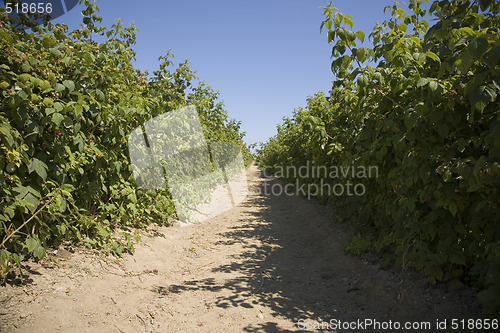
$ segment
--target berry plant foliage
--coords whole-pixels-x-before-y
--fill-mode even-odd
[[[278,127],[278,133],[260,147],[258,158],[261,167],[301,166],[308,162],[323,166],[378,165],[378,177],[363,180],[367,192],[363,196],[353,197],[318,194],[318,199],[336,205],[339,219],[351,221],[359,233],[347,248],[354,253],[371,248],[386,256],[390,262],[424,271],[431,283],[446,282],[454,289],[466,285],[480,288],[479,299],[488,314],[500,310],[500,104],[498,97],[500,86],[500,49],[499,2],[490,0],[468,1],[436,1],[424,9],[421,0],[411,0],[406,12],[397,3],[384,9],[391,14],[391,18],[375,26],[369,37],[373,46],[364,46],[365,33],[352,30],[352,17],[339,12],[329,4],[324,7],[324,20],[320,27],[327,30],[328,41],[332,46],[332,71],[335,77],[329,96],[320,93],[308,98],[306,107],[297,110]],[[319,184],[319,179],[309,178],[300,181]]]
[[[0,10],[0,278],[4,279],[21,267],[22,260],[28,256],[43,258],[48,246],[56,246],[63,241],[72,241],[119,255],[125,251],[131,251],[139,236],[132,230],[153,223],[169,226],[177,215],[169,191],[139,189],[135,185],[127,149],[127,135],[148,120],[161,114],[188,105],[196,105],[207,140],[213,141],[234,142],[240,146],[248,164],[252,158],[242,139],[244,135],[240,130],[240,122],[230,119],[218,93],[205,83],[193,84],[197,78],[186,60],[174,68],[171,52],[159,58],[161,64],[152,76],[133,67],[136,30],[133,24],[125,28],[118,19],[111,29],[100,26],[102,19],[94,2],[86,0],[81,28],[71,32],[65,24],[52,24],[46,19],[43,27],[36,24],[31,17],[21,14],[17,17],[9,17],[4,8]]]

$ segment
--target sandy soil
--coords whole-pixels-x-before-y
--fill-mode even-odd
[[[187,227],[153,228],[143,235],[134,255],[125,255],[123,259],[107,257],[78,248],[62,248],[41,262],[26,261],[27,275],[23,283],[0,287],[0,332],[281,332],[305,331],[298,321],[302,318],[312,329],[314,321],[328,322],[335,319],[346,321],[370,318],[380,321],[432,321],[434,326],[436,319],[466,318],[479,312],[473,290],[448,291],[444,288],[430,286],[420,274],[407,272],[401,285],[401,269],[382,270],[378,259],[370,256],[357,257],[343,253],[350,234],[342,226],[331,223],[334,213],[330,208],[296,197],[259,195],[255,188],[267,181],[276,181],[262,178],[256,167],[252,166],[247,173],[251,188],[247,199],[237,207],[201,224]],[[363,332],[356,329],[339,329],[338,332]]]

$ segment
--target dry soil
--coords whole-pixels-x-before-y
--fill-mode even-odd
[[[0,288],[0,332],[292,332],[313,329],[316,322],[333,323],[337,320],[351,322],[368,318],[383,322],[431,321],[434,327],[436,319],[465,318],[478,313],[479,309],[474,297],[474,290],[447,291],[445,287],[431,287],[421,274],[409,271],[402,277],[400,268],[382,269],[380,260],[372,256],[355,257],[343,251],[351,235],[344,226],[332,223],[335,211],[316,202],[295,196],[263,196],[256,190],[265,183],[278,181],[262,177],[258,169],[253,165],[248,171],[250,191],[246,200],[237,207],[200,224],[187,227],[153,227],[143,234],[134,255],[125,255],[122,260],[75,247],[58,249],[41,262],[28,261],[24,263],[26,276],[23,283],[14,283]],[[373,332],[373,326],[364,329],[338,329],[337,332]]]

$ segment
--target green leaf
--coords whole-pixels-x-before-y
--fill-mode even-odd
[[[461,289],[463,287],[463,283],[458,279],[454,279],[449,283],[450,289],[455,290]]]
[[[64,104],[60,102],[56,102],[55,101],[54,106],[55,111],[59,112],[63,111],[64,107]]]
[[[61,187],[61,192],[63,195],[70,196],[72,191],[76,190],[75,189],[75,187],[73,185],[69,184],[63,184]]]
[[[333,22],[331,20],[327,20],[329,21],[326,21],[325,25],[328,30],[331,30],[332,24]]]
[[[10,162],[9,162],[6,167],[6,171],[10,173],[15,173],[15,172],[17,169],[14,163]]]
[[[497,95],[496,90],[493,84],[488,84],[486,85],[478,86],[472,90],[469,96],[469,99],[472,105],[482,112],[487,105],[491,102],[494,101]]]
[[[62,123],[65,128],[71,128],[69,127],[73,126],[73,121],[70,117],[66,116],[65,118],[64,116],[64,119]]]
[[[52,88],[50,82],[46,80],[39,80],[39,87],[42,92],[47,92]]]
[[[49,51],[53,56],[58,57],[62,55],[62,54],[58,49],[54,47],[55,48],[50,48]]]
[[[26,239],[26,242],[25,242],[29,252],[31,252],[36,248],[39,246],[39,241],[36,239],[32,237],[30,237]]]
[[[489,203],[485,200],[478,202],[474,210],[474,212],[478,212],[485,208],[488,204]]]
[[[24,83],[25,83],[31,79],[32,78],[31,75],[24,73],[19,75],[19,80]]]
[[[347,34],[348,30],[345,28],[338,28],[336,32],[337,35],[341,40],[346,41],[348,40]]]
[[[416,124],[418,119],[419,119],[419,114],[416,112],[411,112],[410,115],[404,118],[404,124],[405,126],[408,130],[413,128]]]
[[[460,56],[457,60],[455,64],[456,65],[458,70],[463,74],[467,73],[470,67],[474,61],[474,59],[470,52],[464,51],[466,52],[462,52]]]
[[[362,42],[364,42],[365,34],[363,31],[359,30],[356,33],[357,38]]]
[[[31,66],[28,61],[24,61],[26,62],[23,62],[22,66],[22,70],[25,72],[29,72],[32,71],[33,68]]]
[[[58,229],[61,235],[65,235],[67,231],[67,228],[65,224],[61,224],[57,226]]]
[[[484,53],[488,50],[489,45],[487,40],[484,38],[480,37],[478,38],[474,38],[470,41],[468,46],[467,48],[470,53],[477,59],[480,59]]]
[[[493,85],[487,84],[489,85],[484,85],[479,87],[479,93],[481,97],[481,99],[485,101],[486,102],[492,102],[496,98],[497,94]]]
[[[430,81],[429,83],[429,87],[432,92],[436,91],[436,90],[438,87],[438,83],[435,81]]]
[[[47,107],[49,108],[53,106],[54,104],[54,103],[53,99],[49,98],[50,97],[45,97],[42,103]]]
[[[349,26],[351,29],[353,26],[353,22],[350,16],[351,15],[346,15],[345,17],[344,15],[344,20],[343,20],[345,24]]]
[[[466,178],[472,173],[472,169],[468,165],[464,165],[458,168],[458,173],[461,177],[465,179]]]
[[[368,85],[368,79],[366,75],[362,74],[363,75],[359,75],[357,81],[359,86],[363,87]]]
[[[481,101],[479,101],[475,103],[474,106],[477,109],[482,113],[486,107],[487,105],[487,104]]]
[[[467,229],[466,229],[462,223],[456,223],[454,226],[455,231],[460,234],[464,235],[468,233]]]
[[[494,68],[495,68],[497,64],[500,60],[500,46],[493,46],[491,50],[490,50],[484,55],[482,59],[489,67]]]
[[[100,102],[101,102],[105,100],[105,96],[103,92],[99,89],[97,89],[95,90],[96,100]]]
[[[56,126],[60,126],[61,122],[64,120],[64,116],[62,114],[55,112],[52,116],[52,121]]]
[[[63,63],[67,66],[71,65],[72,61],[72,58],[68,56],[66,56],[60,61]]]
[[[457,206],[455,202],[456,201],[451,201],[448,207],[448,209],[453,216],[455,216],[457,212]]]
[[[75,85],[73,81],[69,80],[65,80],[63,83],[64,86],[68,88],[69,92],[70,92],[74,91],[75,87]]]
[[[83,111],[83,109],[82,105],[78,104],[74,104],[74,108],[73,109],[76,117],[82,116],[81,115]]]
[[[39,192],[34,188],[30,185],[28,186],[17,186],[13,188],[13,191],[17,193],[16,199],[21,200],[29,194],[31,194],[36,197],[39,198],[41,198],[41,196]]]
[[[429,80],[426,78],[420,78],[417,82],[416,87],[417,85],[417,88],[424,86],[429,83]]]
[[[65,86],[62,84],[58,83],[56,86],[56,92],[60,92],[65,90]]]
[[[357,58],[360,62],[364,62],[368,57],[370,53],[368,48],[363,47],[358,49],[358,52],[356,56]],[[381,74],[378,72],[377,72],[378,76],[380,79],[379,81],[383,82],[383,78]]]
[[[39,259],[42,259],[45,255],[45,248],[43,246],[39,245],[34,249],[33,254],[35,256]]]
[[[479,0],[479,3],[481,11],[486,11],[491,4],[493,0]]]
[[[20,266],[21,262],[22,259],[20,255],[16,253],[12,253],[11,255],[14,260],[15,263],[19,266]]]
[[[24,195],[22,199],[18,199],[19,204],[30,212],[33,213],[36,209],[38,207],[39,201],[36,196],[31,193],[26,193],[26,195]]]
[[[48,168],[46,164],[34,156],[30,161],[28,168],[29,173],[31,173],[34,171],[45,181],[47,177],[47,172]]]
[[[441,123],[438,128],[438,132],[441,137],[445,138],[447,137],[449,133],[449,128],[447,124]]]
[[[328,43],[331,43],[335,38],[335,31],[333,30],[329,30],[328,33]]]
[[[451,180],[452,176],[453,176],[451,171],[448,169],[446,170],[445,170],[442,177],[445,182],[449,182]]]
[[[413,58],[418,62],[420,63],[424,60],[425,60],[425,55],[426,54],[417,52],[413,54]],[[422,61],[420,61],[421,59]]]
[[[463,254],[464,253],[456,252],[450,252],[449,254],[450,262],[454,264],[461,265],[465,265],[465,258]]]
[[[85,52],[83,56],[83,59],[86,65],[89,66],[94,62],[95,58],[95,57],[88,52]]]
[[[385,79],[383,75],[379,72],[374,72],[372,75],[372,77],[380,83],[383,84],[385,83]]]
[[[438,266],[432,266],[426,269],[426,273],[430,282],[434,285],[437,281],[435,280],[442,280],[443,274],[443,273],[442,269]]]
[[[426,56],[430,58],[439,63],[441,62],[439,58],[434,52],[429,51],[425,53]]]
[[[58,207],[59,211],[62,213],[66,211],[67,207],[67,203],[66,199],[65,199],[61,196],[60,196],[56,198],[55,202]]]
[[[10,125],[8,126],[5,124],[1,124],[0,127],[0,132],[4,137],[9,145],[11,146],[14,144],[14,140],[10,132]]]
[[[347,31],[347,36],[349,40],[350,41],[354,41],[356,38],[356,33],[352,31],[347,30],[349,31]]]

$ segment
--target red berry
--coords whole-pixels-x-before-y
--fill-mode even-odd
[[[15,59],[15,63],[19,63],[19,59]]]

